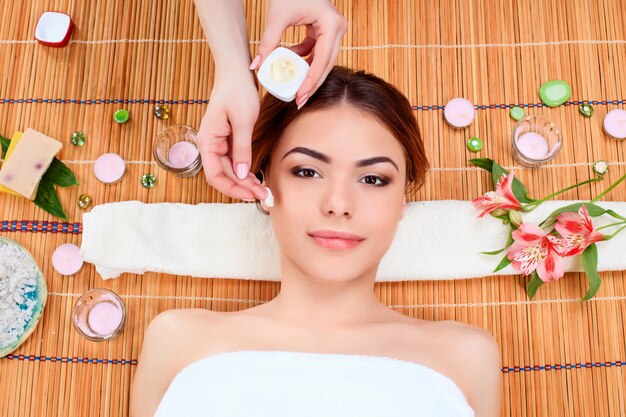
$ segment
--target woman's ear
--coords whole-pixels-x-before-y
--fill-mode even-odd
[[[404,195],[403,200],[401,212],[401,215],[400,220],[401,220],[405,217],[406,211],[407,206],[406,195]]]

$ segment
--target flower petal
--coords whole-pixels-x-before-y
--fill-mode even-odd
[[[561,257],[554,251],[550,251],[543,261],[538,265],[537,270],[538,275],[544,282],[548,282],[560,279],[564,274],[563,266]]]
[[[525,244],[526,246],[531,245],[535,243],[546,236],[546,233],[540,228],[536,225],[531,223],[522,223],[518,229],[512,232],[512,236],[515,241],[521,243]]]

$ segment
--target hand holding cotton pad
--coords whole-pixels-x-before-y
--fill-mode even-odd
[[[267,57],[257,72],[257,77],[262,86],[271,94],[282,101],[289,102],[294,100],[298,90],[306,78],[309,70],[309,65],[303,58],[288,48],[278,47]]]

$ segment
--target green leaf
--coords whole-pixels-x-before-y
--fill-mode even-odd
[[[581,203],[575,203],[559,208],[554,211],[539,225],[540,227],[546,224],[550,225],[556,222],[559,214],[567,212],[572,212],[576,213],[582,205],[585,205],[591,217],[597,217],[608,212],[608,211],[594,204],[590,203],[583,202]]]
[[[64,220],[69,219],[65,213],[53,184],[42,179],[38,186],[36,196],[34,203],[45,211]]]
[[[70,169],[62,162],[56,158],[53,158],[52,162],[44,174],[42,180],[46,180],[53,184],[58,185],[62,187],[67,187],[79,184],[78,180],[76,178]]]
[[[495,255],[500,253],[506,249],[512,244],[514,240],[512,237],[512,233],[513,229],[510,229],[508,236],[507,241],[504,247],[501,249],[495,251],[487,252],[480,252],[481,254],[490,255]]]
[[[506,174],[506,170],[499,165],[495,161],[492,166],[492,179],[493,177],[494,187],[498,182],[503,174]]]
[[[504,268],[510,264],[511,262],[508,258],[506,254],[498,265],[493,271],[494,272],[496,272]]]
[[[532,300],[538,288],[544,283],[539,277],[536,271],[536,270],[532,272],[531,278],[527,284],[526,288],[528,296]]]
[[[594,296],[600,287],[601,283],[601,279],[597,271],[598,257],[596,244],[591,244],[584,250],[582,254],[582,258],[584,269],[590,283],[590,287],[586,294],[580,301],[584,301],[588,300]]]
[[[2,158],[4,158],[10,144],[10,139],[3,137],[5,136],[0,135],[0,142],[2,150],[1,151]]]
[[[523,183],[516,178],[514,178],[512,185],[512,191],[516,198],[522,203],[530,203],[538,201],[529,197],[527,189]],[[496,165],[503,171],[501,172],[508,174],[508,171],[498,165],[492,160],[488,158],[478,158],[469,160],[469,162],[475,165],[492,173],[492,177],[495,177],[493,166]]]
[[[488,158],[477,158],[469,160],[469,162],[489,172],[492,172],[492,165],[494,161]]]

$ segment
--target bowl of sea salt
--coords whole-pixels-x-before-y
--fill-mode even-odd
[[[0,237],[0,357],[4,357],[19,347],[33,332],[43,312],[47,296],[47,288],[41,271],[30,253],[23,247],[11,239]]]

